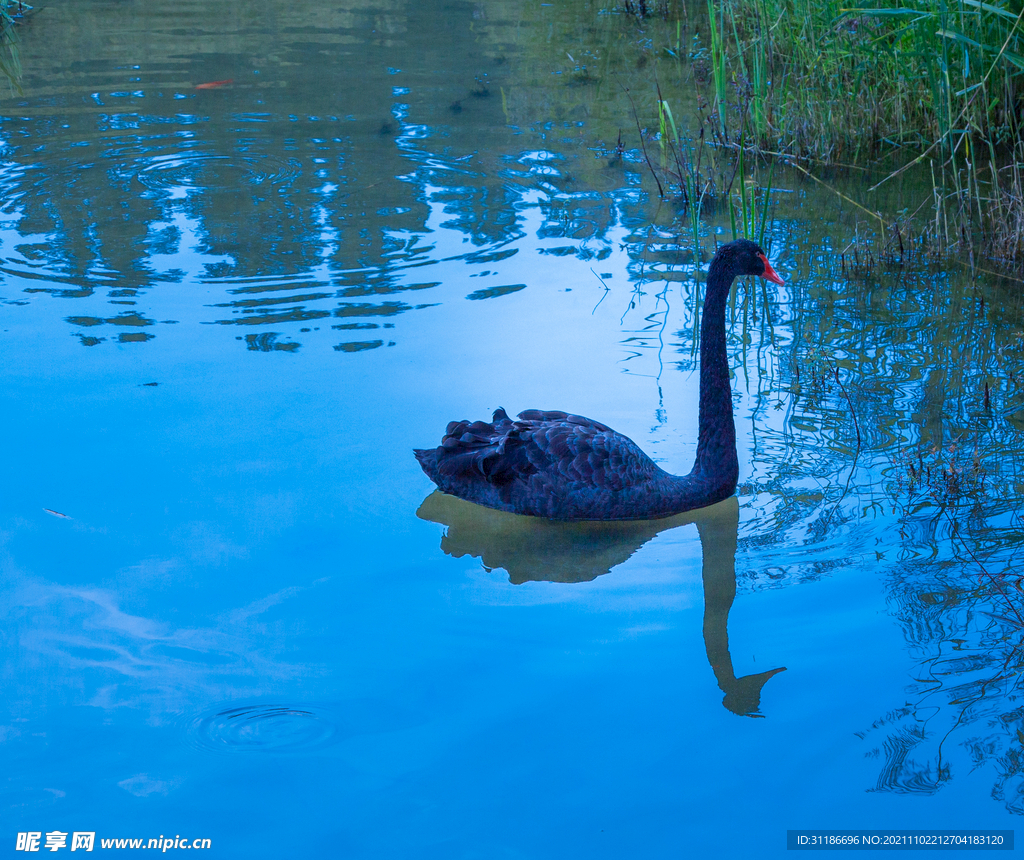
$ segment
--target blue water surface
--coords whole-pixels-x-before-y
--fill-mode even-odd
[[[18,832],[88,831],[100,838],[206,838],[215,857],[474,858],[777,857],[792,828],[1015,828],[1020,810],[1019,772],[1012,769],[1015,688],[965,708],[919,686],[930,670],[946,690],[995,654],[992,594],[958,615],[928,615],[921,605],[947,605],[973,581],[945,532],[908,537],[919,522],[901,487],[900,446],[927,438],[928,382],[941,362],[900,330],[933,331],[948,281],[927,262],[853,281],[823,262],[852,230],[832,199],[776,176],[777,211],[766,237],[788,286],[773,294],[769,327],[759,293],[739,293],[730,324],[742,485],[712,534],[684,520],[610,537],[541,533],[459,508],[442,510],[411,449],[436,445],[449,419],[488,417],[494,409],[563,408],[608,422],[677,473],[689,470],[696,442],[695,277],[731,229],[724,210],[702,222],[703,259],[688,251],[673,213],[652,197],[636,140],[617,162],[614,129],[632,127],[612,74],[630,60],[617,17],[585,5],[423,4],[329,9],[302,2],[264,6],[78,2],[42,8],[19,29],[21,76],[0,106],[0,341],[3,489],[0,500],[1,843],[13,852]],[[853,388],[864,437],[855,445],[849,398],[825,377],[838,367]],[[990,564],[1012,559],[1011,540],[991,531]],[[943,587],[907,578],[927,564],[942,565]],[[976,654],[977,664],[941,669],[950,648]],[[1017,430],[1004,422],[991,435],[1012,449]],[[785,667],[751,692],[741,678]],[[578,68],[604,69],[606,96]]]

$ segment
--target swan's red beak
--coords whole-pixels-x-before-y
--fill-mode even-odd
[[[777,273],[770,264],[764,254],[757,254],[764,266],[764,273],[760,276],[774,283],[780,285],[784,285],[784,281]]]

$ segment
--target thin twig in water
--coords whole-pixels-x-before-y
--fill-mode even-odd
[[[854,466],[856,466],[856,462],[861,450],[861,438],[857,416],[850,397],[840,378],[837,365],[833,364],[832,369],[837,382],[848,404],[855,429],[857,441],[857,448],[854,461]]]
[[[592,316],[596,311],[597,309],[607,296],[610,289],[602,277],[591,267],[591,271],[598,279],[604,287],[604,293],[599,301],[592,311]]]
[[[846,484],[841,495],[825,519],[825,524],[827,525],[833,513],[837,510],[849,491],[861,451],[862,443],[856,412],[851,399],[838,373],[838,365],[833,363],[830,359],[826,359],[844,396],[849,408],[856,434],[857,444],[854,458]]]
[[[822,186],[831,191],[842,199],[873,218],[877,219],[881,227],[884,238],[885,232],[885,222],[881,215],[877,212],[873,212],[846,195],[831,186],[794,162],[788,162],[790,166],[795,168]]]
[[[786,162],[792,160],[816,163],[829,168],[840,168],[865,172],[869,172],[870,168],[842,162],[817,158],[810,156],[772,150],[768,150],[756,145],[750,145],[742,146],[738,143],[730,141],[718,144],[722,147],[737,150],[741,148],[746,152],[763,158],[772,157],[781,159]]]
[[[1006,593],[998,579],[988,571],[968,545],[966,541],[959,537],[957,523],[952,517],[947,506],[944,511],[951,524],[951,538],[959,538],[960,542],[964,549],[981,571],[992,583],[998,592],[1006,602],[1010,610],[1022,628],[1024,625],[1024,618]]]
[[[623,88],[630,103],[640,138],[641,145],[644,156],[652,175],[654,178],[658,187],[660,197],[664,198],[665,196],[663,188],[647,152],[643,131],[640,125],[638,115],[632,98],[628,88],[624,87]]]

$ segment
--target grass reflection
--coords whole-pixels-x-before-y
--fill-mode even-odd
[[[894,270],[875,265],[845,279],[839,271],[814,275],[807,291],[794,293],[792,305],[772,307],[781,330],[791,332],[792,361],[767,366],[772,375],[756,397],[753,419],[760,442],[747,492],[760,521],[770,516],[778,531],[768,540],[763,529],[741,537],[741,546],[758,547],[770,561],[761,581],[816,578],[847,559],[872,558],[885,575],[890,604],[917,665],[906,699],[862,732],[868,756],[880,760],[876,791],[932,795],[958,775],[986,766],[992,776],[992,793],[1011,813],[1024,814],[1024,709],[1020,705],[1024,664],[1024,583],[1017,569],[1024,538],[1021,506],[1024,449],[1013,417],[1019,407],[1024,370],[1017,344],[1023,314],[1010,284],[973,282],[918,259]],[[824,562],[788,563],[785,548],[802,545]],[[873,542],[873,551],[857,550],[865,538]]]

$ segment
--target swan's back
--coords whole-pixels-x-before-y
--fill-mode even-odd
[[[414,451],[424,471],[442,491],[479,504],[511,512],[565,520],[596,519],[636,519],[675,513],[658,502],[668,505],[673,483],[682,480],[666,474],[629,439],[597,421],[559,411],[526,410],[514,421],[500,408],[489,422],[450,422],[439,448]]]

